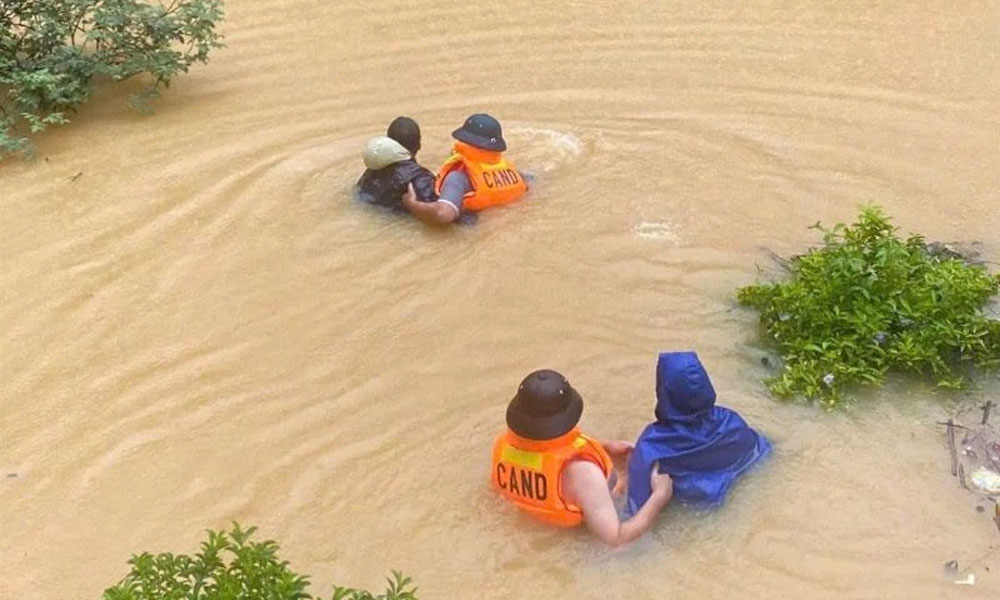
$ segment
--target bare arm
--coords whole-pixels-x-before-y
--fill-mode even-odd
[[[451,223],[457,219],[459,215],[459,211],[453,204],[439,200],[431,202],[420,202],[417,199],[411,182],[408,187],[408,191],[402,196],[402,205],[415,217],[422,222],[433,225],[442,225]]]
[[[628,544],[639,537],[650,528],[658,514],[669,501],[672,494],[672,488],[669,484],[669,476],[655,473],[655,466],[652,476],[654,480],[653,493],[649,499],[633,517],[624,522],[620,522],[611,497],[604,474],[600,468],[592,462],[579,460],[570,463],[565,467],[562,477],[562,484],[567,500],[579,506],[583,512],[585,522],[590,532],[610,547],[615,548]]]
[[[626,456],[634,450],[634,445],[626,441],[612,440],[600,440],[599,443],[612,457],[622,456]]]
[[[617,476],[617,481],[611,493],[613,497],[617,497],[624,493],[628,485],[628,470],[627,465],[634,448],[633,444],[625,441],[615,440],[602,440],[598,442],[608,453],[612,459]]]

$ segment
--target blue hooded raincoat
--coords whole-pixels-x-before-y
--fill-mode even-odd
[[[771,445],[767,439],[750,428],[735,411],[715,405],[716,394],[707,373],[694,352],[660,353],[657,368],[657,404],[655,412],[657,421],[648,425],[639,437],[629,464],[628,508],[634,514],[651,496],[650,473],[654,463],[659,460],[659,471],[669,473],[673,480],[674,497],[684,503],[702,506],[718,506],[724,501],[726,493],[738,476],[771,452]]]

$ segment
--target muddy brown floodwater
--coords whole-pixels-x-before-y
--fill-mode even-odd
[[[774,402],[764,392],[755,314],[735,306],[734,291],[771,266],[766,249],[787,256],[819,241],[811,223],[852,219],[860,204],[877,199],[905,230],[941,240],[981,241],[986,258],[1000,261],[1000,9],[996,2],[722,2],[229,0],[226,48],[170,88],[151,117],[128,112],[122,90],[104,90],[71,124],[42,136],[36,164],[5,161],[0,168],[0,599],[98,598],[137,550],[194,551],[206,528],[255,523],[325,595],[333,582],[371,588],[393,567],[414,576],[427,600],[450,598],[997,598],[1000,594],[1000,533],[951,476],[942,421],[955,402],[979,402],[1000,392],[992,382],[955,397],[920,383],[894,382],[841,414]],[[579,533],[556,532],[528,523],[495,497],[487,487],[488,451],[518,380],[534,368],[560,368],[585,397],[584,427],[598,435],[633,438],[652,415],[655,355],[660,349],[698,349],[725,404],[737,409],[776,442],[773,459],[738,485],[724,509],[706,515],[672,506],[649,535],[624,552],[610,554]],[[502,119],[513,160],[540,180],[524,203],[484,214],[477,226],[438,231],[358,207],[349,198],[363,142],[400,113],[418,118],[424,130],[423,162],[435,167],[448,152],[450,131],[477,110]],[[978,577],[973,587],[955,585],[967,568]],[[956,558],[960,576],[946,576],[941,565]]]

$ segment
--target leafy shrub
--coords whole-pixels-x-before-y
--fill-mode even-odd
[[[881,384],[888,370],[931,374],[940,386],[954,388],[965,386],[968,365],[986,368],[1000,367],[1000,321],[988,318],[983,309],[1000,284],[1000,276],[990,275],[985,268],[932,250],[918,234],[902,240],[895,236],[897,230],[876,206],[862,211],[857,223],[849,227],[839,224],[829,231],[815,224],[824,234],[825,245],[788,261],[789,281],[754,285],[739,289],[738,301],[761,311],[760,320],[766,335],[775,343],[784,363],[782,371],[765,382],[777,397],[805,396],[831,407],[841,402],[843,388],[855,384]]]
[[[392,571],[393,578],[387,578],[387,588],[385,593],[374,597],[370,592],[349,588],[334,586],[332,600],[417,600],[416,594],[416,588],[410,588],[411,580],[409,577],[403,577],[401,573],[397,571]]]
[[[103,600],[309,600],[315,598],[307,592],[310,579],[291,570],[288,562],[277,558],[278,544],[273,541],[254,542],[250,539],[257,528],[242,529],[237,523],[229,533],[208,531],[208,538],[201,546],[201,552],[193,556],[164,553],[156,555],[145,553],[133,556],[129,562],[132,571],[120,582],[104,592]],[[417,600],[414,588],[410,588],[411,580],[394,571],[385,594],[374,596],[370,592],[334,586],[332,600]]]
[[[0,5],[0,154],[16,152],[28,155],[32,147],[24,134],[41,132],[50,125],[66,123],[68,114],[89,98],[92,80],[97,76],[119,81],[147,73],[151,81],[144,91],[132,97],[133,106],[148,111],[148,100],[169,84],[171,78],[197,62],[207,63],[209,51],[221,45],[214,25],[222,18],[222,0],[1,0]]]

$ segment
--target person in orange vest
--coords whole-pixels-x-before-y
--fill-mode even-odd
[[[475,114],[468,117],[463,125],[451,134],[456,140],[452,153],[437,173],[435,192],[439,195],[436,202],[419,202],[413,193],[403,194],[403,206],[419,220],[426,223],[440,225],[454,222],[465,212],[475,212],[517,201],[527,190],[527,185],[523,176],[502,154],[507,148],[500,123],[488,114]]]
[[[492,452],[491,485],[505,498],[530,515],[546,523],[561,527],[573,527],[584,523],[596,537],[611,547],[618,547],[633,541],[650,528],[656,517],[673,495],[670,475],[658,473],[655,464],[649,474],[652,491],[650,498],[630,519],[621,522],[612,495],[625,487],[625,482],[615,480],[626,477],[616,469],[612,457],[619,457],[626,463],[633,446],[626,442],[601,442],[581,431],[578,425],[583,409],[582,398],[562,375],[552,370],[540,370],[529,374],[521,383],[506,412],[507,429],[497,437]]]

